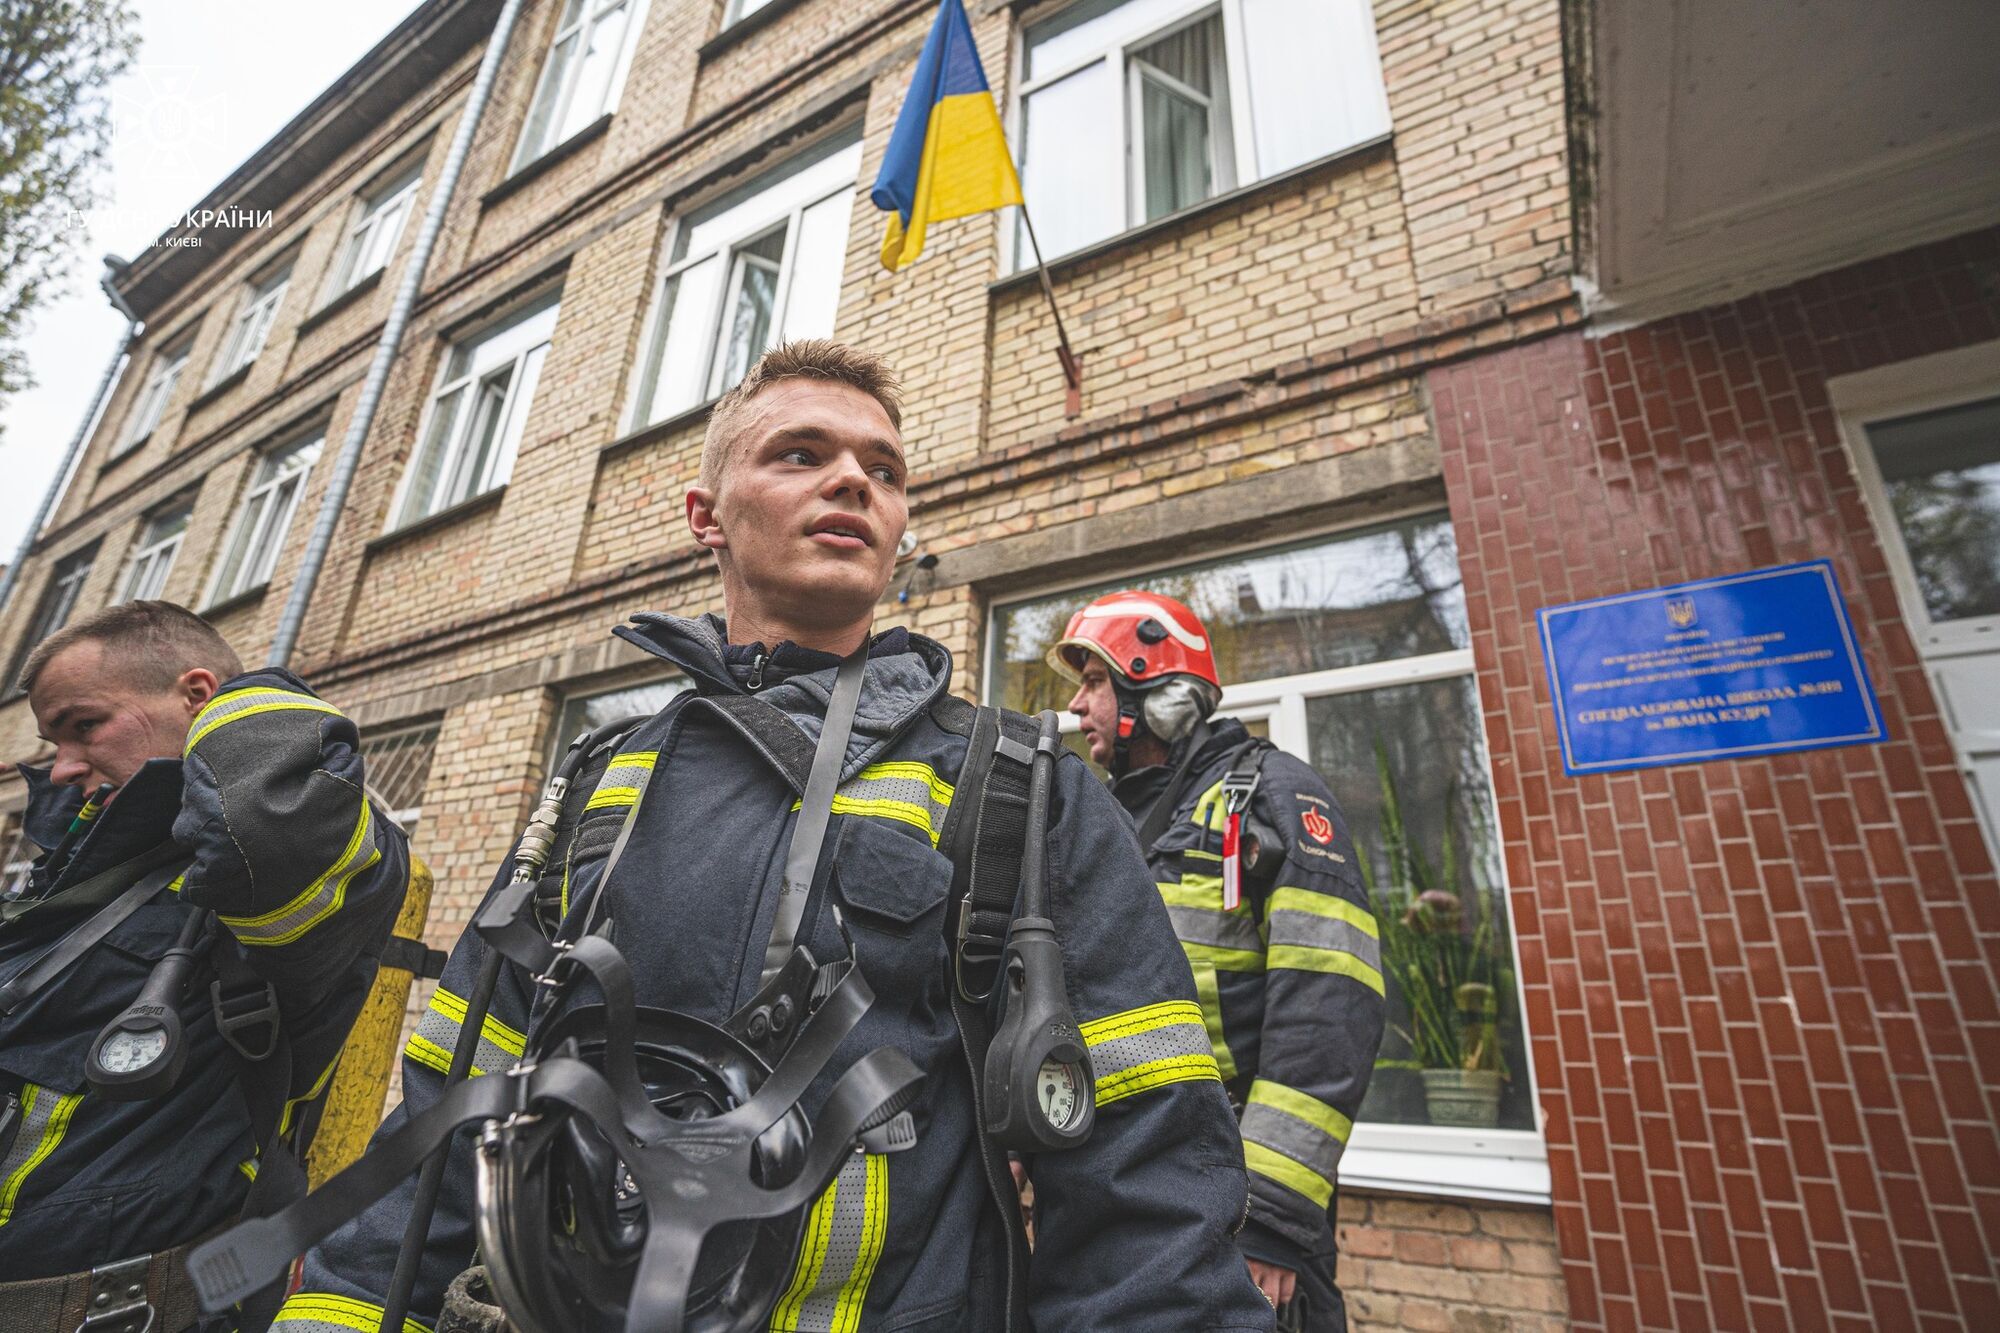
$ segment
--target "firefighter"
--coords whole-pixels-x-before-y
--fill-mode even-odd
[[[906,525],[908,476],[895,380],[875,355],[811,339],[774,348],[714,408],[686,510],[692,538],[718,558],[723,615],[640,614],[618,636],[686,675],[692,686],[625,737],[594,784],[579,825],[557,839],[563,940],[587,920],[609,920],[641,1005],[719,1024],[756,995],[775,941],[793,938],[821,962],[853,955],[875,1003],[799,1104],[816,1121],[831,1081],[871,1047],[895,1046],[921,1071],[911,1142],[854,1154],[813,1208],[804,1245],[773,1274],[745,1272],[713,1284],[732,1300],[755,1280],[774,1329],[1272,1329],[1272,1308],[1246,1274],[1232,1240],[1247,1198],[1242,1152],[1186,965],[1121,810],[1079,761],[1057,763],[1048,815],[1047,888],[1075,1011],[1095,1075],[1095,1127],[1082,1145],[1033,1155],[1042,1207],[1030,1262],[1001,1155],[986,1140],[963,1032],[956,1018],[954,863],[937,848],[970,753],[944,647],[904,629],[873,626]],[[308,1253],[303,1286],[280,1313],[279,1333],[374,1327],[384,1316],[418,1189],[413,1177]],[[468,931],[404,1054],[404,1102],[378,1134],[378,1144],[438,1101],[486,946]],[[408,1313],[428,1326],[475,1248],[477,1162],[470,1133],[451,1146]],[[811,755],[856,661],[863,673],[823,845],[800,883],[786,856],[802,800],[779,751]],[[475,1080],[504,1072],[565,1010],[511,960],[500,970],[473,1062]],[[1075,1085],[1043,1094],[1065,1116]]]
[[[170,603],[141,600],[107,608],[53,634],[28,656],[21,680],[43,737],[55,747],[52,768],[21,768],[29,790],[25,832],[48,850],[0,919],[0,1166],[0,1322],[11,1333],[68,1333],[82,1323],[177,1333],[198,1323],[180,1258],[188,1245],[245,1212],[279,1204],[305,1185],[298,1161],[337,1056],[369,988],[409,877],[405,835],[366,795],[355,724],[283,669],[246,672],[221,635],[193,613]]]
[[[1207,629],[1184,604],[1158,594],[1127,590],[1101,597],[1076,613],[1049,655],[1050,666],[1078,686],[1070,704],[1095,761],[1110,771],[1115,797],[1137,823],[1153,875],[1192,967],[1215,1056],[1239,1113],[1251,1188],[1249,1220],[1238,1238],[1256,1283],[1280,1309],[1280,1327],[1344,1330],[1346,1309],[1335,1279],[1334,1213],[1338,1162],[1368,1085],[1384,1022],[1384,988],[1376,933],[1345,819],[1320,774],[1229,720],[1210,720],[1222,692]]]

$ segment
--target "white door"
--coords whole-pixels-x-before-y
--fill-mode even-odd
[[[1913,637],[1930,675],[1976,807],[1984,820],[1989,845],[2000,857],[2000,380],[1988,380],[1979,391],[1927,396],[1854,412],[1847,418],[1860,478],[1881,532]]]

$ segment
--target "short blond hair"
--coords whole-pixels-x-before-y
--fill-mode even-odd
[[[882,407],[892,426],[901,431],[901,387],[897,375],[884,359],[873,353],[826,339],[800,339],[779,344],[766,352],[737,385],[719,398],[709,418],[700,461],[699,485],[711,491],[718,490],[748,415],[750,401],[764,389],[786,380],[809,379],[848,385],[869,395]]]
[[[105,649],[104,670],[137,689],[153,692],[169,691],[186,671],[204,667],[223,682],[243,673],[243,667],[236,653],[213,626],[185,606],[157,600],[139,600],[106,607],[49,635],[28,654],[17,683],[22,691],[31,691],[52,659],[83,641],[99,643]]]

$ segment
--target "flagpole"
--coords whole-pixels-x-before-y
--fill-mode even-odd
[[[1070,345],[1046,263],[1042,255],[1027,205],[1024,199],[1020,205],[1022,218],[1036,263],[1042,289],[1050,306],[1059,340],[1058,354],[1066,384],[1066,415],[1073,417],[1081,414],[1081,379],[1080,364]]]

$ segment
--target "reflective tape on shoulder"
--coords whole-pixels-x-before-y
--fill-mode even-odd
[[[870,1280],[881,1255],[887,1231],[887,1156],[854,1152],[844,1164],[834,1182],[812,1205],[791,1283],[772,1312],[769,1328],[774,1333],[853,1333],[858,1330]]]
[[[1168,1001],[1082,1023],[1080,1029],[1090,1053],[1096,1088],[1095,1102],[1100,1107],[1137,1094],[1179,1082],[1221,1079],[1201,1006],[1190,1001]]]
[[[601,776],[585,807],[586,811],[634,804],[639,788],[654,768],[658,757],[657,750],[617,753]]]
[[[251,687],[227,692],[212,699],[193,719],[183,753],[191,753],[199,742],[222,727],[249,717],[278,711],[295,710],[312,711],[343,717],[339,709],[311,695],[272,687]]]
[[[894,820],[920,829],[935,847],[955,792],[953,786],[928,765],[912,761],[886,761],[870,765],[838,787],[832,806],[833,813]],[[791,809],[798,810],[801,804],[795,800]]]

